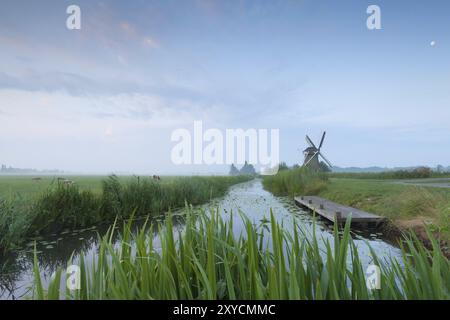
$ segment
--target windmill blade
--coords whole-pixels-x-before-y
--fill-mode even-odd
[[[316,151],[313,156],[311,156],[309,160],[305,163],[302,165],[304,166],[308,165],[311,160],[312,162],[312,159],[316,157],[319,152],[320,151]]]
[[[319,148],[319,151],[321,147],[322,147],[326,133],[324,130],[319,146],[318,150]]]
[[[307,134],[306,136],[306,140],[310,146],[315,148],[316,149],[317,149],[313,142],[312,141],[308,136]]]
[[[332,166],[331,162],[326,159],[321,152],[318,152],[319,154],[322,158],[329,166],[331,169],[332,167]]]

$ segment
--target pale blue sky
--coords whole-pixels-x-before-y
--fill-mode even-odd
[[[328,130],[323,152],[333,164],[340,166],[397,166],[450,164],[450,3],[446,1],[192,1],[17,1],[1,0],[0,8],[0,162],[19,167],[52,168],[88,172],[108,172],[112,171],[180,173],[221,171],[215,167],[177,167],[170,163],[171,133],[175,128],[192,128],[193,120],[203,120],[206,127],[229,128],[280,128],[281,158],[291,164],[302,161],[302,156],[297,150],[305,147],[304,134],[318,141],[322,130]],[[80,5],[82,13],[82,29],[76,32],[65,29],[66,7],[71,4]],[[381,7],[382,30],[366,29],[368,4],[377,4]]]

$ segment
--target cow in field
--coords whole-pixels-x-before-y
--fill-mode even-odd
[[[66,179],[62,181],[65,187],[66,186],[71,186],[75,184],[76,183],[72,180],[70,180]]]
[[[67,179],[67,178],[62,177],[58,177],[57,180],[58,184],[60,183],[64,185],[65,186],[70,186],[75,184],[75,181]]]

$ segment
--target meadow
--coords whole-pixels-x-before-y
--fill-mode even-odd
[[[40,194],[48,189],[57,185],[59,176],[42,176],[20,175],[0,175],[0,197],[5,198],[12,197],[29,199],[35,196],[39,196]],[[108,176],[96,175],[65,175],[61,178],[74,181],[81,191],[90,191],[97,194],[102,192],[102,181]],[[116,176],[122,182],[127,182],[133,179],[133,176]],[[164,176],[162,182],[167,182],[175,178],[175,176]],[[42,179],[38,181],[33,181],[33,177]]]
[[[292,230],[287,230],[277,222],[271,213],[271,220],[257,226],[242,214],[245,227],[241,234],[235,235],[233,231],[233,219],[224,220],[219,212],[195,212],[187,208],[185,215],[185,227],[183,232],[174,230],[171,217],[167,216],[164,223],[159,226],[160,250],[153,247],[153,235],[144,226],[138,234],[131,231],[131,223],[124,224],[119,246],[111,242],[111,231],[102,238],[98,254],[92,264],[86,264],[82,254],[79,259],[80,271],[80,289],[71,291],[67,289],[60,291],[65,282],[63,269],[59,268],[47,287],[43,286],[36,255],[34,262],[35,275],[32,298],[37,299],[247,299],[303,299],[307,300],[334,299],[338,300],[379,299],[450,299],[450,265],[434,240],[431,250],[426,249],[420,242],[413,238],[406,239],[402,251],[403,255],[401,263],[394,259],[386,263],[372,253],[373,263],[380,268],[380,278],[379,289],[371,290],[366,284],[366,274],[358,255],[358,251],[350,235],[350,220],[341,233],[335,225],[333,244],[313,234],[312,238],[307,237],[300,226],[294,222]]]
[[[44,235],[58,232],[66,228],[82,228],[99,223],[111,223],[115,218],[124,219],[133,214],[155,216],[177,208],[183,207],[187,202],[193,205],[204,203],[216,197],[223,196],[231,185],[253,179],[249,176],[173,177],[154,180],[149,177],[72,177],[76,184],[66,185],[49,176],[41,181],[32,181],[30,177],[0,177],[0,184],[0,252],[9,250],[18,246],[31,236]]]
[[[437,178],[450,178],[450,172],[437,172],[425,167],[412,170],[396,170],[380,172],[362,172],[358,173],[354,172],[329,172],[328,175],[329,177],[338,178],[363,179],[378,180],[393,180],[414,179]]]

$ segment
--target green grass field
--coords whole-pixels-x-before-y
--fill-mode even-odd
[[[50,176],[41,176],[42,181],[32,181],[33,176],[0,176],[0,196],[4,198],[13,197],[29,198],[37,195],[50,187],[56,183],[56,177]],[[101,190],[101,181],[103,177],[85,176],[87,177],[78,176],[66,177],[65,178],[75,181],[83,189],[89,189],[93,191],[97,191]]]
[[[49,188],[57,184],[57,178],[62,177],[66,179],[74,181],[79,188],[84,191],[91,191],[95,193],[100,193],[102,190],[102,181],[108,177],[106,176],[90,176],[86,175],[70,176],[46,176],[0,175],[0,197],[6,198],[13,196],[13,197],[18,196],[22,198],[26,198],[36,196]],[[118,179],[122,182],[130,181],[133,177],[131,176],[118,176]],[[169,176],[165,177],[162,177],[162,182],[167,182],[177,177],[174,176]],[[36,177],[43,179],[40,181],[32,181]],[[142,177],[143,179],[147,177]]]

